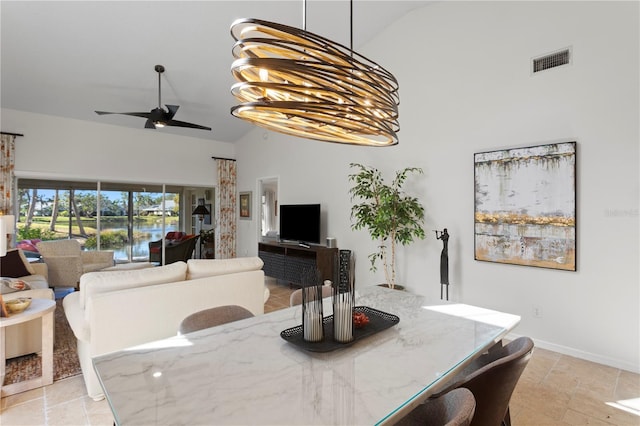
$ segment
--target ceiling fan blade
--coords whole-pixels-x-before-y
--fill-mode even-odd
[[[117,112],[95,111],[96,114],[101,115],[113,114],[133,116],[139,117],[147,119],[145,123],[145,128],[154,129],[160,127],[169,126],[182,127],[206,130],[210,130],[212,128],[191,123],[175,120],[173,118],[180,107],[177,105],[165,105],[168,110],[164,110],[161,106],[161,75],[165,70],[164,66],[160,65],[156,65],[154,68],[158,75],[158,107],[153,109],[149,112]]]
[[[151,113],[147,112],[114,112],[98,111],[94,111],[99,115],[106,115],[110,114],[125,115],[140,117],[145,118],[149,118]]]
[[[167,126],[182,127],[198,129],[205,130],[211,130],[211,128],[209,127],[199,125],[182,121],[176,120],[168,120],[166,123]]]
[[[179,106],[175,105],[164,105],[167,107],[168,111],[167,115],[166,113],[166,118],[169,120],[171,120],[174,116],[179,108]]]

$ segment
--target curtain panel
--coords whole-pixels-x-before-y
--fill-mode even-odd
[[[236,215],[237,195],[237,168],[235,160],[229,160],[217,159],[218,195],[218,201],[216,204],[216,213],[219,228],[215,235],[215,248],[216,252],[215,256],[217,259],[232,258],[236,258],[236,233],[237,219]]]
[[[12,214],[12,207],[15,160],[15,135],[3,134],[0,137],[0,211],[3,215]]]

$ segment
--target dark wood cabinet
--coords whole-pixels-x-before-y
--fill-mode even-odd
[[[335,270],[337,263],[338,249],[312,245],[308,248],[302,247],[295,244],[269,243],[260,242],[258,246],[258,254],[264,263],[263,269],[266,275],[295,284],[300,285],[302,280],[302,275],[306,270],[315,269],[319,270],[322,280],[335,280]]]

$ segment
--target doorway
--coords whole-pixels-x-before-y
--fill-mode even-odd
[[[265,178],[258,179],[259,184],[260,204],[260,233],[259,235],[262,241],[277,240],[278,230],[278,177],[267,177]]]

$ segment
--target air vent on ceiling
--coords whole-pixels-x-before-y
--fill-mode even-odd
[[[571,48],[567,48],[542,56],[533,59],[532,64],[532,73],[535,73],[571,63]]]

